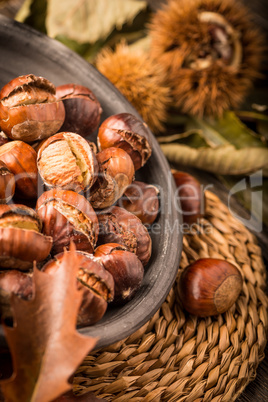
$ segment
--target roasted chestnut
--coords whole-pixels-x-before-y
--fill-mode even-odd
[[[99,124],[102,111],[100,103],[92,91],[88,88],[81,85],[71,84],[67,84],[56,87],[56,96],[57,100],[61,100],[63,102],[65,109],[65,119],[60,131],[65,131],[74,132],[84,137],[85,137],[93,133],[97,128]]]
[[[12,198],[14,194],[15,190],[15,181],[14,174],[10,172],[10,171],[4,163],[0,159],[0,203],[5,203],[9,202]]]
[[[5,163],[10,172],[14,175],[16,184],[16,193],[24,198],[28,198],[29,199],[37,197],[37,180],[38,174],[36,160],[36,153],[32,147],[22,141],[10,141],[0,147],[0,160]]]
[[[32,209],[23,205],[15,204],[10,205],[0,205],[0,267],[4,269],[12,269],[27,270],[32,267],[34,261],[41,262],[49,255],[52,245],[52,237],[43,235],[41,232],[42,225],[41,221],[35,211]]]
[[[76,251],[79,267],[77,275],[78,287],[83,293],[82,300],[79,311],[77,321],[78,326],[92,325],[101,319],[106,311],[108,303],[112,301],[114,296],[114,281],[112,276],[104,267],[99,260],[93,257],[93,255],[80,251]],[[52,274],[54,273],[61,263],[63,256],[63,252],[55,256],[55,260],[50,261],[42,267],[42,271]]]
[[[37,164],[39,173],[45,184],[48,188],[57,187],[68,190],[73,190],[79,192],[85,191],[91,187],[97,178],[98,170],[98,164],[92,148],[86,140],[78,134],[67,132],[63,132],[54,135],[46,140],[39,148],[37,156]]]
[[[78,250],[93,252],[98,238],[98,220],[96,214],[90,204],[84,196],[72,191],[56,189],[52,189],[43,193],[37,201],[36,208],[38,215],[43,224],[43,233],[53,238],[52,254],[56,254],[62,252],[65,248],[69,248],[70,242],[74,242]]]
[[[55,100],[56,88],[50,81],[42,77],[38,77],[32,74],[17,77],[12,80],[3,87],[0,93],[0,112],[1,128],[12,140],[21,140],[25,142],[31,142],[49,137],[54,134],[60,129],[65,117],[65,111],[63,103]]]
[[[158,197],[159,191],[157,187],[139,181],[135,181],[127,188],[122,197],[118,202],[118,206],[122,207],[135,215],[140,219],[143,224],[147,225],[151,225],[155,220],[158,214],[159,210],[159,199]]]
[[[1,319],[12,319],[13,317],[11,306],[11,299],[12,293],[19,297],[25,300],[31,299],[33,292],[33,285],[31,276],[29,273],[21,272],[17,270],[9,270],[0,272],[0,315]]]
[[[130,113],[121,113],[108,117],[101,125],[98,132],[97,142],[99,149],[103,150],[110,147],[116,147],[124,149],[131,157],[134,165],[135,170],[137,170],[144,165],[151,155],[152,148],[149,129],[146,124]]]
[[[150,236],[146,228],[136,216],[122,208],[114,206],[98,213],[99,225],[99,236],[98,245],[106,243],[117,243],[126,246],[128,250],[136,254],[144,266],[147,264],[150,258],[152,250],[152,244]]]
[[[174,170],[172,170],[172,174],[177,188],[176,194],[177,200],[176,208],[182,213],[183,222],[189,224],[197,222],[199,218],[203,217],[205,209],[205,196],[202,192],[201,183],[191,175],[185,172]]]
[[[232,264],[224,260],[209,258],[204,258],[196,261],[184,269],[180,277],[178,284],[179,297],[185,310],[194,315],[200,316],[204,317],[223,313],[229,309],[236,301],[242,289],[242,277],[238,269]]]
[[[117,304],[124,304],[133,298],[140,287],[143,279],[144,271],[143,265],[136,255],[128,251],[127,247],[114,243],[107,243],[99,246],[95,251],[94,256],[100,259],[101,262],[105,268],[113,277],[115,286],[114,303]]]
[[[130,157],[123,149],[111,147],[100,152],[96,155],[99,165],[99,173],[98,178],[94,186],[90,190],[89,200],[94,208],[102,209],[113,205],[122,195],[133,179],[135,171],[133,163]]]

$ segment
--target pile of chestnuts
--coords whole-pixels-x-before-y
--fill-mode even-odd
[[[28,301],[33,295],[32,273],[34,261],[39,269],[51,275],[60,267],[64,250],[68,252],[71,241],[75,244],[79,265],[76,284],[83,294],[77,322],[78,326],[92,325],[102,318],[109,304],[121,305],[132,299],[141,285],[145,267],[151,256],[152,246],[148,228],[155,220],[159,210],[158,189],[152,185],[135,180],[135,172],[147,162],[152,152],[150,134],[146,125],[132,114],[122,113],[111,116],[101,123],[102,108],[99,101],[89,88],[80,85],[68,84],[57,87],[45,78],[31,74],[14,78],[0,90],[0,269],[0,315],[4,318],[12,318],[10,299],[12,292]],[[87,139],[97,130],[97,144]]]

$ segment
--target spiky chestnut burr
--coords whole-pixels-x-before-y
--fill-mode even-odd
[[[165,69],[168,82],[171,87],[175,105],[183,112],[199,116],[208,115],[221,115],[227,109],[238,107],[244,99],[255,78],[260,76],[260,67],[263,50],[263,41],[262,36],[251,20],[249,12],[245,6],[238,1],[228,0],[169,0],[167,4],[153,16],[149,30],[151,38],[151,56]]]
[[[140,51],[132,51],[125,43],[121,43],[116,46],[115,51],[105,48],[98,56],[96,60],[96,68],[111,81],[136,109],[151,129],[156,132],[164,131],[164,123],[167,116],[167,108],[170,102],[169,89],[165,84],[163,79],[164,71],[162,67],[154,62],[147,54]]]

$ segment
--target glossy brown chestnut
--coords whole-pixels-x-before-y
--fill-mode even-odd
[[[48,188],[57,187],[67,190],[73,190],[79,192],[85,191],[91,187],[97,178],[98,170],[98,164],[92,148],[86,140],[78,134],[67,132],[63,132],[54,135],[46,140],[39,148],[37,156],[37,164],[39,173],[45,184]]]
[[[109,117],[102,123],[99,129],[97,141],[99,149],[103,150],[110,147],[118,147],[124,149],[129,154],[133,161],[135,170],[137,170],[144,165],[151,155],[152,148],[149,130],[146,124],[130,113],[121,113]]]
[[[135,172],[132,160],[128,154],[123,149],[112,147],[99,152],[96,156],[99,164],[99,173],[98,178],[95,184],[90,190],[89,199],[93,207],[100,209],[106,208],[114,204],[122,195],[126,189],[132,182]]]
[[[68,249],[72,240],[75,244],[77,249],[86,251],[93,252],[98,238],[98,220],[95,212],[90,204],[85,197],[73,191],[53,189],[43,193],[37,201],[36,209],[37,213],[43,224],[43,233],[48,236],[52,236],[53,240],[52,254],[56,254],[62,252],[66,248]]]
[[[178,285],[179,295],[184,308],[191,314],[204,317],[223,313],[229,309],[236,301],[242,289],[242,277],[238,269],[232,264],[224,260],[209,258],[204,258],[196,261],[184,269],[180,277]]]
[[[56,87],[56,96],[57,100],[61,100],[63,102],[65,109],[65,119],[60,131],[65,131],[74,132],[84,137],[85,137],[93,133],[97,128],[99,124],[102,111],[101,106],[97,98],[89,88],[80,85],[72,84],[67,84]]]
[[[15,192],[15,181],[14,174],[10,172],[6,165],[0,159],[0,203],[5,203],[9,202],[12,198]]]
[[[178,210],[182,213],[183,221],[184,222],[189,224],[197,222],[199,218],[203,217],[205,209],[205,194],[202,193],[201,183],[191,175],[185,172],[180,171],[172,170],[172,174],[177,188],[176,194],[177,200],[176,206]]]
[[[13,140],[21,140],[25,142],[31,142],[49,137],[54,134],[60,129],[65,117],[65,111],[63,103],[55,100],[56,88],[50,81],[42,77],[38,77],[32,74],[16,77],[4,86],[0,93],[0,117],[2,130]]]
[[[37,197],[37,180],[38,174],[36,160],[36,153],[32,147],[22,141],[10,141],[0,147],[0,160],[5,163],[10,172],[14,175],[16,184],[16,194],[29,199]]]
[[[122,207],[128,211],[132,213],[140,219],[143,224],[147,225],[151,225],[155,220],[158,214],[159,210],[159,199],[158,197],[159,191],[157,187],[139,181],[135,181],[127,188],[122,197],[118,202],[118,206]]]
[[[32,267],[34,261],[39,262],[44,260],[49,255],[52,245],[52,237],[46,236],[41,233],[42,223],[35,211],[32,209],[23,205],[15,204],[10,205],[0,205],[0,267],[4,269],[12,269],[27,270]]]
[[[82,299],[78,315],[77,322],[78,326],[92,325],[102,318],[106,311],[108,303],[112,301],[114,296],[114,281],[112,276],[104,267],[98,259],[94,258],[92,254],[84,253],[86,252],[76,251],[79,267],[77,275],[78,287],[83,292]],[[52,260],[43,266],[42,270],[50,274],[54,273],[61,263],[63,256],[63,252],[55,256],[55,260]]]
[[[133,298],[140,287],[143,279],[144,271],[143,265],[136,255],[128,251],[127,247],[114,243],[107,243],[99,246],[95,251],[94,256],[100,260],[105,268],[113,277],[115,286],[114,303],[117,304],[124,304]]]
[[[99,238],[98,245],[109,243],[117,243],[125,246],[130,251],[136,254],[144,266],[147,264],[150,258],[152,250],[152,244],[150,236],[146,228],[136,216],[122,208],[114,206],[98,213],[99,225]]]
[[[27,273],[21,272],[17,270],[9,270],[0,272],[0,317],[3,319],[12,319],[11,299],[12,293],[19,297],[25,300],[31,299],[33,292],[33,287],[31,275]]]

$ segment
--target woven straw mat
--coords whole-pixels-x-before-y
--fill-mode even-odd
[[[155,315],[141,328],[129,337],[106,348],[91,353],[77,370],[74,381],[74,392],[79,395],[90,390],[97,396],[106,400],[119,402],[132,401],[169,401],[191,402],[208,401],[234,401],[250,381],[255,378],[257,366],[264,356],[268,323],[267,308],[268,300],[265,291],[265,268],[261,255],[261,251],[254,236],[237,220],[229,213],[228,208],[213,194],[207,191],[206,196],[207,201],[206,214],[196,234],[184,235],[182,257],[176,281],[165,301]],[[224,314],[206,318],[199,318],[188,314],[182,309],[179,299],[177,285],[181,271],[190,263],[198,259],[207,257],[226,259],[238,267],[243,277],[243,289],[236,303]]]

